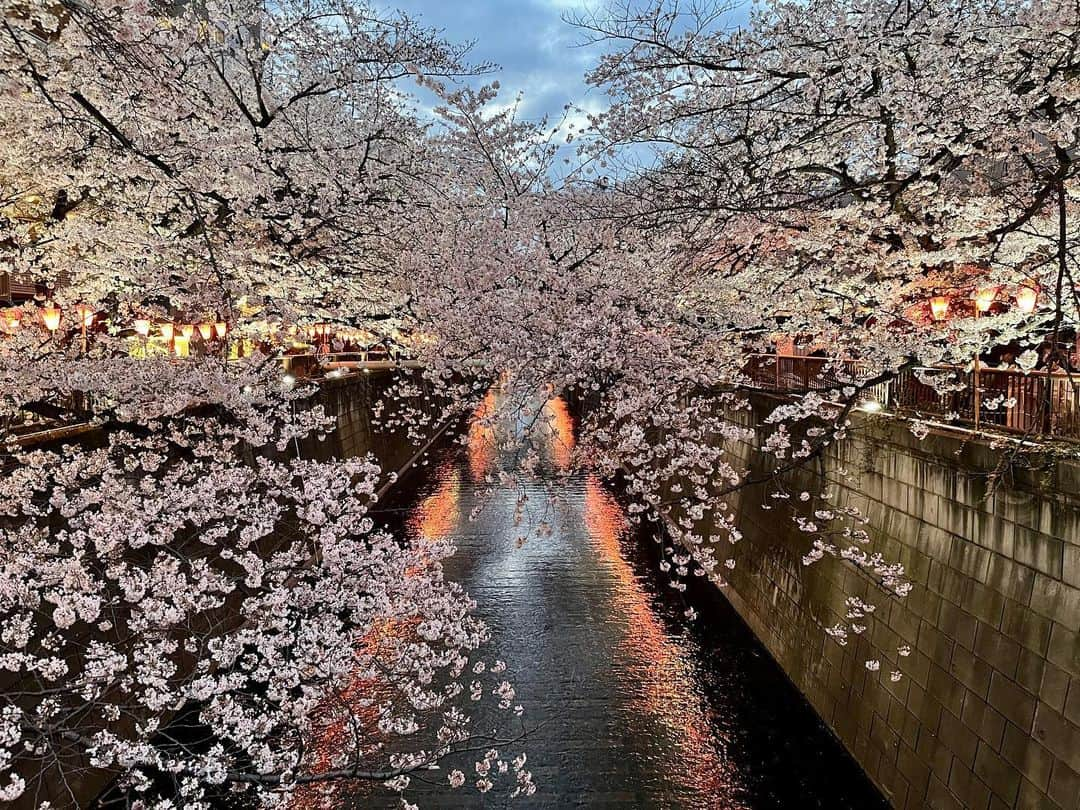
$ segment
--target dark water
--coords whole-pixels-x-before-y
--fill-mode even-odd
[[[446,573],[466,586],[494,634],[485,659],[505,659],[530,731],[529,738],[506,751],[526,750],[539,792],[522,806],[553,808],[880,808],[884,801],[724,600],[706,583],[684,596],[669,589],[655,564],[656,544],[650,530],[632,526],[615,494],[592,474],[569,471],[573,424],[558,401],[549,407],[550,426],[537,479],[499,487],[483,497],[476,494],[486,477],[516,466],[491,431],[474,425],[467,448],[447,449],[434,457],[416,498],[402,510],[407,531],[426,537],[453,536],[459,548]],[[445,771],[434,772],[429,787],[416,779],[409,797],[424,807],[495,807],[504,805],[505,797],[445,788]],[[681,616],[689,601],[701,615],[690,627]],[[468,517],[477,505],[482,508],[473,522]],[[456,765],[471,773],[471,760]],[[373,806],[368,798],[355,806]]]

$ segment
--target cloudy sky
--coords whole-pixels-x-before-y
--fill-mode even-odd
[[[502,86],[500,101],[511,102],[519,90],[525,92],[519,114],[528,119],[537,119],[547,114],[554,125],[561,117],[564,105],[570,103],[595,111],[603,106],[603,95],[586,87],[582,76],[596,58],[596,49],[573,47],[582,41],[582,34],[563,21],[563,16],[585,8],[589,0],[383,0],[384,6],[399,9],[434,27],[443,29],[448,40],[455,42],[476,41],[471,56],[473,62],[497,62],[503,69],[496,75]]]

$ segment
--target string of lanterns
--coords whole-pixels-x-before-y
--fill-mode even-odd
[[[172,346],[177,356],[187,356],[196,330],[204,343],[225,339],[229,331],[228,322],[216,320],[176,325],[171,322],[158,323],[159,336]],[[327,345],[335,334],[335,327],[327,322],[312,325],[291,327],[287,332],[294,337],[303,336],[321,347]],[[1031,314],[1036,309],[1039,294],[1036,284],[1028,282],[1018,286],[1015,295],[1015,304],[1022,314]],[[997,299],[1000,286],[985,286],[977,289],[973,297],[976,314],[983,315],[989,311]],[[23,307],[14,306],[0,311],[0,330],[12,335],[20,328],[24,315]],[[59,328],[63,319],[62,309],[50,301],[38,310],[43,325],[48,332],[55,333]],[[948,316],[952,300],[948,295],[935,295],[928,299],[930,317],[933,322],[943,322]],[[87,331],[93,327],[97,313],[88,304],[80,303],[74,309],[76,320],[82,331],[85,345]],[[141,317],[133,320],[133,329],[143,340],[149,340],[154,323],[148,318]],[[281,325],[263,321],[264,332],[273,337]],[[337,332],[337,337],[349,340],[359,339],[359,333]]]
[[[232,330],[226,321],[216,319],[193,323],[175,323],[168,321],[157,323],[146,317],[137,317],[132,322],[132,330],[145,342],[150,341],[154,332],[168,345],[177,357],[187,357],[196,334],[207,345],[214,341],[224,341]],[[331,340],[359,341],[371,336],[362,331],[353,329],[340,329],[329,323],[318,323],[311,325],[290,327],[283,331],[292,339],[306,339],[323,351],[328,351]],[[41,324],[50,334],[54,334],[59,330],[64,319],[64,311],[51,300],[37,310]],[[98,314],[94,308],[83,302],[73,307],[74,319],[82,333],[83,347],[85,352],[88,331],[93,328]],[[19,305],[0,310],[0,331],[13,335],[22,326],[27,310]],[[282,328],[280,322],[258,321],[251,324],[254,329],[273,339]]]
[[[1034,312],[1038,301],[1038,289],[1034,283],[1025,283],[1018,287],[1015,294],[1015,301],[1017,309],[1025,315]],[[997,299],[1000,288],[996,286],[985,286],[977,289],[974,295],[974,303],[977,316],[987,313]],[[931,319],[936,322],[944,321],[948,315],[951,303],[950,297],[943,295],[935,295],[928,300]]]
[[[172,346],[177,356],[188,356],[191,339],[197,330],[204,343],[214,340],[224,340],[229,332],[228,323],[220,319],[193,324],[182,324],[177,326],[170,322],[163,322],[158,325],[160,336]],[[37,310],[42,326],[51,334],[55,334],[60,328],[63,318],[63,309],[50,301]],[[5,308],[0,315],[0,329],[9,334],[14,334],[23,324],[25,308],[17,306]],[[83,334],[84,348],[88,330],[93,328],[98,312],[88,304],[80,303],[74,307],[75,320]],[[133,321],[133,330],[144,340],[149,340],[153,325],[152,320],[140,316]]]

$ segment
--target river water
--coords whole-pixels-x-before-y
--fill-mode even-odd
[[[573,440],[573,422],[561,400],[548,405],[549,428],[541,441],[538,475],[478,495],[486,479],[517,464],[493,430],[474,424],[465,447],[448,447],[428,458],[416,495],[384,518],[423,538],[453,537],[459,550],[447,565],[447,576],[465,584],[494,635],[484,658],[506,660],[530,734],[506,752],[525,751],[539,791],[522,806],[612,808],[884,808],[885,802],[721,596],[706,582],[682,596],[667,588],[655,562],[656,544],[649,530],[630,524],[616,494],[595,476],[569,469]],[[498,807],[506,798],[447,788],[445,772],[432,772],[429,785],[415,779],[409,797],[424,807]],[[682,616],[687,600],[701,613],[691,626]],[[373,807],[368,797],[348,804]]]

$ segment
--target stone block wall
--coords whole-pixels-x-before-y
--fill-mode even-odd
[[[401,406],[396,394],[390,396],[390,389],[401,376],[389,371],[381,370],[373,373],[321,380],[312,404],[322,406],[326,413],[335,417],[335,429],[322,441],[312,438],[304,440],[301,455],[323,459],[331,457],[348,458],[370,454],[387,470],[398,470],[416,451],[423,442],[424,436],[413,436],[402,426],[385,424],[392,410]],[[376,406],[380,403],[384,418],[381,424],[375,417]],[[412,404],[418,406],[424,405],[418,396],[413,398]]]
[[[918,441],[904,424],[869,416],[828,457],[824,468],[839,505],[855,505],[870,519],[871,549],[905,564],[914,591],[905,599],[887,599],[865,573],[842,561],[826,559],[808,568],[801,563],[810,543],[763,489],[743,491],[733,503],[744,535],[724,593],[895,807],[982,810],[1013,808],[1080,810],[1080,464],[1041,457],[1002,466],[1005,449],[942,433]],[[844,619],[846,597],[855,595],[879,604],[865,631],[841,647],[822,630]],[[736,447],[748,467],[764,471],[764,461],[751,445]],[[762,400],[747,424],[757,421],[772,406]],[[866,669],[867,659],[881,660],[879,673]],[[887,673],[898,667],[905,676],[894,684]],[[896,653],[902,644],[912,648],[906,659]]]

